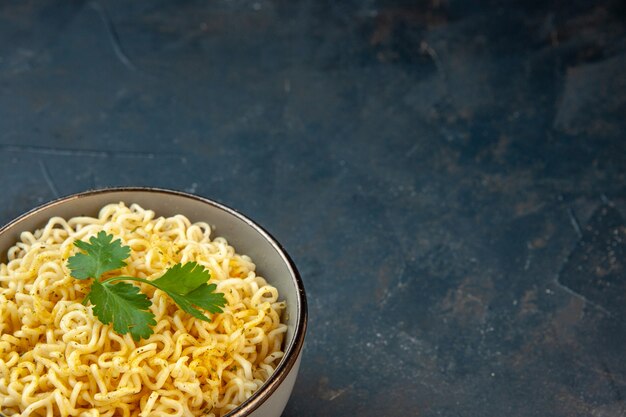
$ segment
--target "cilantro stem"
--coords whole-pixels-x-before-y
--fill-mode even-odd
[[[148,284],[155,287],[161,289],[151,281],[150,281],[146,279],[128,276],[117,276],[119,277],[114,277],[106,279],[107,280],[102,281],[103,285],[105,283],[117,281],[127,280],[139,282],[143,283]]]
[[[166,292],[169,296],[169,292],[165,289],[151,281],[146,279],[142,278],[127,276],[118,276],[120,277],[115,277],[109,278],[101,282],[104,284],[105,283],[109,283],[117,281],[134,281],[142,283],[147,284],[160,290]]]
[[[115,277],[109,278],[101,282],[104,283],[102,284],[117,281],[134,281],[147,284],[163,291],[169,294],[169,292],[168,291],[152,281],[142,278],[133,277],[129,276],[118,276],[120,277]]]

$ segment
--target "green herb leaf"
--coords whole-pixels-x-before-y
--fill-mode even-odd
[[[227,303],[223,293],[218,293],[214,292],[217,287],[215,284],[207,284],[205,283],[186,295],[187,300],[193,304],[206,310],[212,313],[221,313],[223,308]]]
[[[164,291],[173,291],[179,294],[186,294],[197,288],[202,284],[208,282],[210,278],[210,272],[195,262],[188,262],[184,264],[178,263],[170,268],[160,277],[152,281],[153,284]]]
[[[208,284],[210,277],[210,272],[200,265],[194,262],[189,262],[184,264],[177,264],[167,270],[163,276],[151,282],[151,284],[165,292],[178,304],[180,308],[197,318],[206,321],[210,321],[196,306],[213,313],[219,313],[226,304],[226,300],[222,293],[215,293],[216,284]]]
[[[103,324],[113,323],[113,329],[118,333],[123,335],[129,332],[135,341],[149,337],[153,332],[151,326],[157,325],[153,313],[148,310],[152,303],[145,294],[140,293],[138,287],[130,284],[121,282],[115,283],[106,282],[102,283],[96,280],[91,285],[91,290],[86,299],[93,304],[93,312]]]
[[[90,291],[82,302],[86,305],[89,301],[93,306],[93,313],[104,324],[113,324],[113,330],[120,334],[130,333],[134,340],[147,339],[153,332],[151,326],[157,325],[153,314],[149,309],[152,303],[146,295],[139,292],[139,287],[118,281],[135,281],[150,285],[164,291],[182,309],[200,320],[211,321],[197,306],[212,313],[221,313],[226,301],[224,294],[215,292],[216,284],[207,284],[212,275],[201,266],[194,262],[174,265],[159,278],[152,281],[142,278],[120,276],[109,278],[101,282],[97,280],[106,272],[123,267],[127,263],[123,261],[130,256],[130,248],[122,245],[120,239],[113,241],[113,236],[101,231],[87,242],[77,241],[73,244],[86,253],[79,253],[69,258],[67,264],[74,278],[81,279],[94,278]]]
[[[73,256],[68,259],[68,266],[71,271],[71,275],[75,278],[80,279],[94,278],[98,279],[103,273],[126,266],[124,259],[128,258],[130,254],[130,248],[126,246],[122,246],[120,239],[113,241],[113,236],[101,230],[96,236],[89,239],[89,243],[81,241],[74,242],[74,245],[87,253],[79,253]]]
[[[79,279],[95,278],[83,304],[93,303],[93,313],[104,324],[113,324],[114,330],[120,334],[130,333],[135,340],[148,337],[153,333],[151,326],[156,325],[153,313],[148,310],[152,303],[145,294],[139,292],[139,287],[117,281],[135,281],[153,286],[167,293],[181,309],[199,319],[206,321],[211,321],[199,308],[218,314],[227,303],[223,293],[215,293],[216,285],[208,283],[211,274],[196,262],[177,264],[170,268],[159,278],[153,281],[142,278],[126,276],[118,276],[99,281],[102,274],[126,265],[124,261],[130,254],[130,247],[122,246],[120,239],[113,241],[113,236],[101,231],[87,242],[78,241],[74,244],[86,253],[78,253],[68,259],[68,266],[73,277]]]

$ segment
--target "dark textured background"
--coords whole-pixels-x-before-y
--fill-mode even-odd
[[[3,183],[0,219],[3,223],[42,202],[90,188],[120,185],[151,185],[189,191],[235,207],[264,225],[287,247],[303,274],[310,301],[310,326],[301,373],[284,416],[626,416],[626,248],[626,74],[626,6],[620,1],[328,1],[267,0],[141,1],[4,1],[0,2],[0,177]]]

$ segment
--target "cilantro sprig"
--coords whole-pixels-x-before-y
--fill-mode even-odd
[[[113,236],[103,231],[90,238],[89,242],[79,241],[74,242],[75,246],[83,251],[68,258],[68,266],[72,277],[80,280],[93,279],[89,292],[83,301],[84,304],[92,303],[94,315],[104,324],[113,324],[113,329],[120,334],[130,333],[135,341],[147,338],[153,333],[152,326],[156,325],[155,316],[149,309],[152,303],[146,295],[140,292],[139,287],[123,281],[134,281],[150,285],[166,293],[180,308],[194,317],[209,322],[210,318],[205,315],[202,310],[214,313],[220,313],[226,304],[224,294],[215,292],[216,284],[208,284],[210,272],[195,262],[177,264],[170,268],[160,277],[154,280],[128,276],[118,276],[101,279],[104,273],[118,269],[126,265],[125,259],[130,256],[130,248],[122,245],[120,240],[113,240]]]

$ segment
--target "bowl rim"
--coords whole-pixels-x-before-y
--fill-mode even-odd
[[[285,347],[285,355],[270,377],[265,381],[261,387],[237,407],[223,417],[243,417],[251,413],[261,406],[280,386],[296,363],[302,351],[307,327],[308,313],[307,302],[303,283],[300,274],[293,261],[281,244],[265,229],[247,216],[237,210],[210,199],[186,192],[158,187],[125,186],[123,187],[108,187],[89,190],[64,196],[42,204],[22,214],[0,227],[0,234],[4,233],[10,228],[15,227],[28,218],[49,208],[69,203],[74,200],[102,194],[125,192],[135,192],[154,193],[168,195],[173,195],[199,201],[226,212],[238,218],[254,229],[266,239],[286,264],[290,272],[297,291],[297,316],[294,331],[294,336],[290,344]]]

